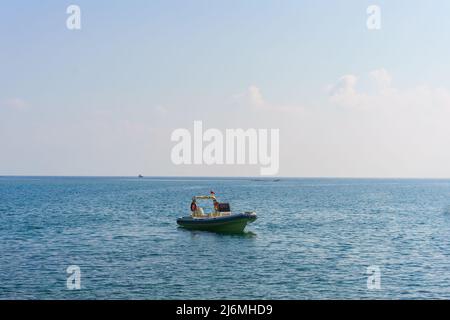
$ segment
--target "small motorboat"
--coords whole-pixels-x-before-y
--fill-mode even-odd
[[[221,233],[242,233],[248,223],[254,222],[257,218],[256,213],[252,211],[234,214],[231,211],[229,203],[219,203],[217,200],[213,191],[209,196],[193,196],[190,210],[191,208],[191,215],[183,217],[177,219],[177,223],[181,227],[192,230],[196,230],[209,231]],[[213,211],[209,213],[205,213],[202,207],[198,205],[199,200],[212,200],[214,206]]]

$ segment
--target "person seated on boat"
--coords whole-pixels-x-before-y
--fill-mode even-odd
[[[194,212],[197,210],[197,207],[195,199],[193,199],[190,206],[191,211]]]
[[[198,207],[194,198],[193,201],[191,203],[191,208],[190,208],[192,212],[192,216],[197,217],[201,217],[205,215],[204,212],[204,211],[199,205]]]

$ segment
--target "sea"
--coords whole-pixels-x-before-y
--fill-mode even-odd
[[[450,180],[378,179],[225,178],[49,177],[0,177],[0,299],[450,299]],[[209,194],[212,189],[221,202],[229,202],[233,212],[256,211],[258,219],[247,227],[244,233],[235,235],[185,230],[177,226],[176,217],[188,215],[192,196]]]

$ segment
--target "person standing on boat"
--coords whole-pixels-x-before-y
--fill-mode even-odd
[[[215,199],[213,200],[214,208],[215,213],[218,213],[219,211],[219,202]]]

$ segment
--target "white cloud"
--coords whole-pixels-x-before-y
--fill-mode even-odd
[[[326,136],[323,145],[332,140],[323,153],[335,149],[335,154],[339,154],[343,157],[339,160],[334,156],[336,162],[346,175],[363,176],[432,177],[450,177],[450,170],[446,163],[450,162],[450,127],[447,122],[450,117],[450,91],[446,88],[427,85],[418,85],[407,88],[400,88],[393,85],[392,76],[383,68],[364,75],[347,75],[339,79],[336,84],[330,87],[328,99],[334,108],[328,108],[327,112],[332,114],[332,123],[328,123],[328,130],[333,130],[333,135]]]
[[[379,109],[386,108],[394,108],[399,109],[406,108],[411,111],[413,109],[423,110],[430,107],[441,108],[450,108],[450,92],[444,88],[436,88],[428,86],[419,86],[411,88],[402,89],[398,89],[392,86],[392,77],[384,68],[372,71],[368,74],[368,78],[375,87],[375,91],[371,92],[367,90],[359,90],[357,86],[358,84],[358,77],[354,75],[345,75],[339,79],[335,85],[329,87],[329,101],[336,105],[352,108],[356,107],[364,109],[367,108],[375,108]]]
[[[155,110],[158,114],[165,115],[169,112],[168,111],[166,107],[161,105],[157,105],[155,108]]]
[[[248,95],[250,102],[253,106],[258,106],[258,107],[266,105],[266,104],[259,88],[253,85],[248,88]]]
[[[392,78],[390,74],[383,68],[372,71],[372,72],[369,73],[369,76],[373,82],[374,82],[379,90],[383,90],[390,87],[392,82]]]
[[[329,87],[330,98],[331,102],[341,105],[350,106],[357,106],[360,102],[360,97],[356,90],[356,86],[358,78],[355,75],[349,74],[341,77],[338,82],[334,85]]]
[[[255,85],[252,85],[248,87],[246,92],[234,96],[239,102],[244,104],[258,111],[265,111],[283,113],[294,113],[303,111],[304,107],[300,105],[294,104],[279,104],[270,102],[265,99],[262,93],[260,88]]]
[[[1,102],[0,105],[1,105],[8,108],[17,109],[24,109],[29,107],[29,105],[24,99],[15,97],[16,98],[13,98],[7,99]]]

